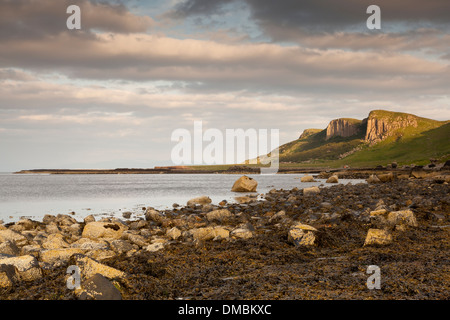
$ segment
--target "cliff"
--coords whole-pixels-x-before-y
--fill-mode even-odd
[[[337,136],[346,137],[350,137],[358,134],[363,131],[363,121],[355,119],[345,118],[336,119],[331,121],[328,125],[326,129],[326,141],[333,137]]]
[[[418,124],[418,117],[414,115],[405,113],[384,111],[385,110],[375,110],[370,112],[367,121],[366,133],[365,137],[365,141],[372,144],[383,140],[395,134],[399,128],[400,129],[410,127],[417,128]]]
[[[430,158],[446,160],[450,157],[450,121],[439,121],[425,118],[405,113],[380,110],[374,110],[369,113],[368,117],[362,120],[347,118],[341,118],[330,121],[326,129],[306,129],[298,139],[287,143],[279,147],[280,163],[304,163],[308,165],[315,163],[332,166],[353,165],[359,166],[385,164],[395,161],[406,163],[427,164]]]

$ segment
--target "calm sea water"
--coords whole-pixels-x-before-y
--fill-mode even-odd
[[[0,173],[0,220],[7,222],[16,221],[22,217],[26,217],[40,221],[45,214],[67,214],[75,211],[74,218],[81,221],[86,215],[122,217],[122,212],[129,211],[133,212],[132,219],[143,215],[142,207],[153,207],[157,209],[171,208],[174,202],[184,206],[188,200],[194,197],[205,195],[210,196],[214,205],[223,200],[234,202],[234,197],[244,195],[230,191],[234,182],[241,175],[209,174],[134,174],[112,175],[57,175]],[[247,175],[259,181],[257,190],[259,194],[268,192],[271,188],[282,189],[300,188],[323,184],[325,180],[319,180],[313,183],[300,183],[300,178],[304,174],[281,174],[277,175]],[[341,179],[340,183],[356,183],[362,180],[353,180]]]

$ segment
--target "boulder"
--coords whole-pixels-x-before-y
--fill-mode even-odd
[[[304,175],[306,176],[301,177],[301,182],[315,182],[315,178],[314,180],[313,176],[309,175]]]
[[[365,241],[364,246],[379,245],[387,245],[391,243],[392,241],[392,236],[387,230],[371,228],[370,230],[369,228]]]
[[[283,210],[281,210],[275,214],[274,215],[270,217],[269,222],[272,223],[272,222],[280,220],[286,216],[286,212]]]
[[[386,209],[378,209],[380,210],[375,210],[370,212],[370,216],[382,216],[386,215],[387,211]]]
[[[373,175],[371,175],[367,180],[366,178],[366,182],[370,184],[381,183],[381,180],[377,177],[379,176]]]
[[[80,300],[92,299],[95,300],[122,300],[122,296],[120,292],[114,285],[112,282],[102,275],[97,273],[92,276],[84,281],[81,285],[81,289],[77,292]]]
[[[411,172],[411,176],[417,179],[424,179],[428,177],[429,175],[426,171],[422,170],[414,170]]]
[[[122,215],[123,218],[128,219],[131,217],[132,213],[133,212],[125,211],[127,212],[123,212]]]
[[[8,229],[4,229],[6,230],[0,230],[0,243],[7,241],[13,241],[19,246],[25,245],[27,244],[27,240],[26,237],[25,237],[19,233]]]
[[[256,180],[247,176],[243,176],[236,180],[232,187],[231,191],[234,192],[256,192],[257,186],[258,184]]]
[[[150,244],[146,247],[145,248],[146,251],[152,252],[156,252],[163,249],[164,247],[164,243],[158,242]]]
[[[148,245],[146,238],[141,235],[133,234],[128,234],[127,237],[130,242],[135,244],[140,247],[144,247],[144,246]]]
[[[42,262],[47,263],[51,265],[56,266],[66,265],[72,255],[85,253],[87,251],[86,249],[76,248],[63,248],[61,249],[56,249],[42,250],[39,255],[39,258]]]
[[[61,226],[69,226],[73,224],[77,223],[76,219],[70,216],[71,215],[63,214],[58,214],[56,218],[56,222]]]
[[[219,226],[214,226],[216,227],[211,227],[195,228],[190,230],[189,233],[193,238],[195,240],[203,241],[212,240],[219,237],[223,239],[229,238],[229,230]]]
[[[38,224],[30,219],[26,218],[23,218],[21,219],[14,224],[20,226],[24,229],[22,230],[30,230],[34,229],[37,225]]]
[[[214,210],[207,213],[206,215],[206,219],[209,221],[218,221],[220,222],[225,219],[232,217],[232,216],[231,212],[227,209],[217,209],[219,210]]]
[[[110,247],[107,242],[103,241],[104,240],[99,241],[93,240],[89,238],[80,238],[80,239],[74,242],[69,247],[76,248],[87,250],[108,250]]]
[[[235,239],[248,239],[253,237],[253,231],[252,231],[245,227],[240,227],[235,229],[230,232],[230,236]]]
[[[202,196],[198,197],[191,199],[187,201],[187,206],[194,206],[198,204],[201,205],[203,205],[211,203],[213,201],[207,196]]]
[[[20,278],[18,273],[16,269],[13,265],[10,265],[0,264],[0,289],[6,288],[10,288],[11,287],[20,281]]]
[[[174,227],[166,231],[166,236],[173,240],[174,240],[178,239],[181,235],[181,231],[176,227]]]
[[[78,222],[67,227],[67,231],[74,235],[81,235],[83,230],[83,226],[80,224]]]
[[[29,255],[24,256],[3,258],[0,258],[0,265],[4,264],[5,265],[11,265],[15,267],[22,281],[33,281],[42,278],[43,274],[41,269],[39,266],[37,259],[33,256]]]
[[[334,175],[330,177],[326,180],[326,183],[337,183],[339,182],[338,177],[339,176]]]
[[[410,226],[417,227],[418,225],[416,218],[414,214],[411,210],[403,210],[399,211],[394,211],[389,213],[387,217],[387,221],[392,224],[394,225],[403,224]]]
[[[386,174],[381,174],[377,175],[378,179],[382,182],[389,182],[394,180],[394,176],[392,172],[390,172]]]
[[[311,226],[304,224],[299,223],[295,225],[291,227],[291,228],[288,232],[288,241],[292,243],[296,246],[306,246],[313,245],[315,241],[315,235],[314,233],[318,231],[317,229]]]
[[[308,195],[314,195],[320,193],[320,189],[316,186],[312,187],[306,188],[303,189],[303,195],[307,196]]]
[[[21,255],[31,255],[37,258],[39,258],[40,253],[42,249],[43,248],[39,245],[35,244],[36,245],[26,245],[21,248],[20,256]]]
[[[89,222],[84,228],[82,233],[82,237],[87,238],[96,239],[101,238],[116,239],[120,239],[124,231],[129,228],[123,224],[119,222]]]
[[[92,215],[90,215],[84,218],[84,223],[87,224],[93,222],[97,221],[96,220],[94,216]]]
[[[125,253],[138,248],[137,246],[132,244],[128,241],[124,240],[113,240],[110,244],[112,249],[116,252],[120,254],[121,253]]]
[[[147,221],[151,221],[154,222],[159,225],[163,223],[165,219],[166,219],[164,215],[158,211],[152,208],[148,208],[145,214],[145,217]]]
[[[65,248],[69,247],[69,245],[64,239],[63,235],[58,233],[54,233],[49,235],[46,240],[42,243],[42,247],[45,249],[54,249]]]
[[[20,250],[17,246],[14,241],[9,241],[9,240],[2,243],[0,243],[0,254],[5,254],[13,256],[16,256],[20,254]]]
[[[246,204],[251,202],[255,200],[254,199],[247,196],[241,196],[233,198],[240,204]]]
[[[69,264],[78,266],[80,269],[80,273],[83,278],[89,278],[93,276],[98,273],[105,277],[109,279],[125,279],[128,275],[122,271],[108,266],[104,264],[98,262],[90,258],[83,254],[73,254],[69,260]]]

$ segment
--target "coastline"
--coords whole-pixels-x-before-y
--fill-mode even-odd
[[[450,211],[449,184],[450,172],[437,172],[421,177],[399,175],[390,171],[387,178],[380,174],[379,181],[352,185],[334,184],[306,193],[306,188],[272,190],[264,195],[264,200],[247,197],[240,203],[223,203],[213,205],[204,197],[183,206],[161,211],[146,207],[145,218],[133,220],[106,218],[96,221],[94,217],[88,217],[82,222],[78,222],[69,215],[48,216],[41,222],[25,219],[0,226],[1,250],[0,265],[19,263],[22,267],[14,272],[0,270],[0,274],[10,280],[10,285],[0,289],[0,299],[81,299],[87,296],[66,287],[68,265],[80,266],[85,281],[93,281],[89,270],[95,270],[115,286],[121,299],[358,299],[449,299],[448,252],[450,245]],[[368,290],[366,268],[370,265],[378,265],[382,271],[382,290]],[[370,231],[375,229],[387,234],[385,238],[375,237],[375,242],[368,241]]]

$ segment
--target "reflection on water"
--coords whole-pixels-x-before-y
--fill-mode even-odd
[[[184,206],[188,200],[194,197],[206,195],[212,199],[214,205],[222,201],[235,202],[234,196],[241,195],[230,191],[234,182],[241,175],[227,174],[179,174],[87,175],[47,175],[33,174],[29,175],[7,174],[0,174],[0,219],[5,222],[16,221],[23,215],[39,221],[46,214],[67,214],[75,211],[74,219],[81,220],[88,215],[115,215],[120,218],[123,211],[130,211],[134,213],[132,218],[143,214],[142,207],[150,206],[159,209],[171,208],[174,202]],[[258,182],[257,190],[259,194],[267,192],[271,189],[291,189],[295,187],[301,188],[316,185],[325,184],[325,180],[321,179],[317,182],[301,183],[300,178],[305,174],[281,174],[277,175],[248,175]],[[364,180],[346,179],[341,179],[340,183],[357,183]]]

